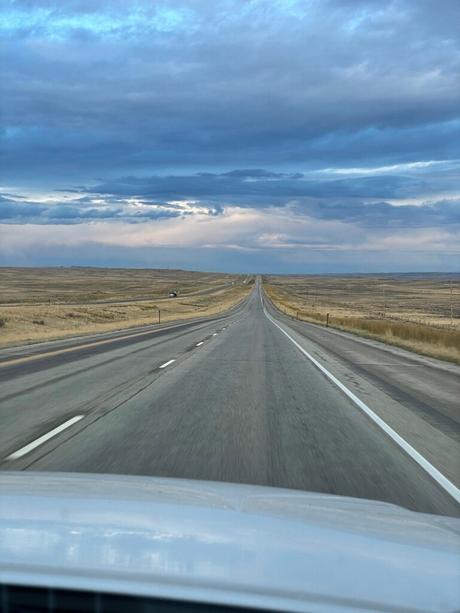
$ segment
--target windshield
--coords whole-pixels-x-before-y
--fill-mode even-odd
[[[0,201],[0,468],[5,471],[124,475],[261,486],[335,496],[338,505],[347,498],[390,503],[407,510],[452,517],[460,516],[460,190],[458,3],[394,1],[269,1],[59,2],[18,0],[2,5],[2,187]]]

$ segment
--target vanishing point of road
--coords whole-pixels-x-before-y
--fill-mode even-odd
[[[29,470],[150,475],[267,485],[385,501],[423,512],[460,516],[458,497],[460,481],[460,368],[345,333],[297,321],[278,313],[264,296],[259,278],[248,298],[231,311],[209,318],[3,350],[0,354],[0,468],[4,470]]]

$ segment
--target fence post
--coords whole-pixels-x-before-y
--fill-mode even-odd
[[[299,311],[297,311],[296,314],[296,318],[298,321],[299,317]]]
[[[330,326],[329,325],[329,313],[327,313],[326,316],[326,327]]]
[[[158,313],[158,324],[162,323],[161,322],[161,311],[159,308]]]

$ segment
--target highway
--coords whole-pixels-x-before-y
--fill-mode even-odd
[[[4,470],[30,470],[137,474],[269,485],[385,501],[423,512],[460,516],[460,505],[455,499],[460,482],[460,368],[348,334],[297,321],[280,314],[264,297],[259,278],[247,300],[230,312],[212,318],[0,351],[0,468]]]

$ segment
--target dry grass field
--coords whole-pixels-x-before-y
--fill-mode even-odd
[[[241,301],[248,294],[254,280],[242,275],[204,273],[175,270],[74,268],[0,268],[0,346],[8,346],[84,334],[102,332],[158,322],[160,311],[161,323],[209,315],[229,308]],[[177,298],[169,298],[170,290],[177,292]]]
[[[327,314],[329,313],[329,325],[406,348],[426,355],[460,363],[460,274],[405,274],[401,275],[299,276],[267,276],[263,278],[265,291],[278,308],[299,319],[326,325]]]

